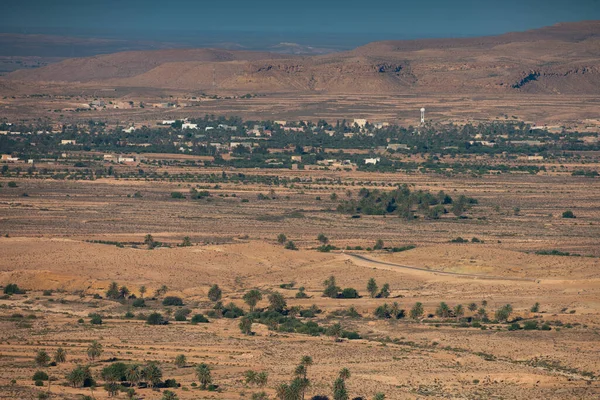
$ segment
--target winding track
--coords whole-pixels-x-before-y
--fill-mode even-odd
[[[516,281],[537,282],[537,279],[512,277],[502,277],[489,275],[473,274],[468,274],[435,270],[411,266],[409,266],[392,263],[377,260],[361,255],[353,253],[342,253],[369,263],[390,266],[403,269],[407,269],[428,272],[433,274],[454,276],[475,279],[499,280],[512,281]]]

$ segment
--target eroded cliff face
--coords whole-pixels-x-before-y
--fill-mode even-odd
[[[480,38],[406,41],[373,43],[347,52],[308,57],[254,52],[211,49],[194,49],[130,52],[67,60],[38,69],[16,71],[3,79],[13,81],[52,81],[116,86],[170,88],[197,90],[212,89],[251,91],[258,93],[281,92],[323,92],[332,94],[355,93],[383,94],[431,92],[448,93],[491,93],[495,92],[540,93],[600,94],[600,21],[564,24],[532,31]]]

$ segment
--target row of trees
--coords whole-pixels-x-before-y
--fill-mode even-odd
[[[380,215],[395,214],[408,220],[413,219],[416,214],[421,214],[428,218],[435,219],[439,218],[442,214],[448,213],[448,206],[453,214],[458,217],[462,216],[472,204],[477,204],[477,200],[461,195],[455,201],[451,197],[442,191],[438,192],[435,196],[428,191],[411,191],[407,184],[405,184],[391,191],[384,191],[376,189],[370,190],[366,188],[362,188],[358,194],[358,199],[352,199],[342,200],[338,206],[337,210],[344,213],[355,214]]]

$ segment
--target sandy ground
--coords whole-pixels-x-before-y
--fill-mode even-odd
[[[91,340],[100,340],[106,351],[91,367],[97,374],[112,356],[127,362],[160,361],[165,378],[175,378],[183,387],[174,390],[181,399],[211,398],[241,399],[261,390],[243,383],[243,372],[248,369],[269,371],[269,382],[264,390],[273,397],[276,384],[288,381],[301,355],[311,355],[315,362],[308,374],[312,384],[306,395],[331,394],[331,385],[340,367],[348,367],[353,374],[347,383],[352,396],[370,397],[381,390],[391,399],[451,398],[488,399],[595,399],[599,397],[600,287],[599,258],[536,255],[533,251],[556,249],[597,256],[600,219],[597,206],[598,187],[576,178],[546,177],[496,177],[486,181],[425,177],[414,180],[418,187],[464,192],[479,199],[480,204],[468,212],[470,219],[404,222],[397,218],[365,217],[355,220],[327,210],[335,205],[327,200],[315,201],[315,196],[347,189],[328,185],[301,189],[275,188],[279,200],[256,201],[256,193],[268,193],[270,187],[222,187],[220,193],[239,193],[237,199],[217,197],[201,202],[171,200],[167,194],[178,184],[146,182],[65,182],[19,180],[19,190],[28,190],[27,199],[3,188],[0,194],[0,228],[10,236],[0,238],[0,284],[15,283],[29,292],[0,301],[0,398],[36,398],[40,389],[33,386],[34,354],[40,347],[52,352],[58,346],[66,347],[69,361],[46,369],[56,379],[51,389],[56,398],[75,399],[78,394],[90,394],[88,389],[75,389],[62,385],[66,373],[79,363],[88,363],[84,351]],[[346,330],[356,330],[364,339],[336,343],[329,337],[273,332],[259,324],[253,324],[254,336],[241,335],[237,320],[212,319],[208,325],[177,322],[164,326],[149,326],[140,321],[121,318],[131,305],[92,297],[104,293],[112,280],[129,287],[137,296],[141,285],[147,286],[149,297],[160,285],[168,285],[168,295],[180,295],[191,310],[204,313],[213,305],[207,298],[208,287],[216,283],[223,289],[225,303],[232,301],[247,310],[241,296],[251,288],[283,292],[289,306],[308,307],[315,304],[324,311],[315,320],[324,327],[339,321]],[[505,324],[491,324],[484,330],[435,319],[386,321],[375,319],[372,312],[380,305],[394,302],[407,311],[417,302],[423,302],[426,314],[432,314],[441,300],[453,305],[485,302],[490,317],[502,305],[511,303],[516,317],[551,323],[551,331],[507,331]],[[334,245],[371,246],[380,237],[391,247],[414,243],[415,249],[399,253],[357,251],[315,252],[318,232],[326,233]],[[176,244],[189,235],[195,246],[150,249],[85,242],[93,239],[140,243],[148,232],[158,240]],[[203,392],[190,386],[194,379],[193,364],[209,362],[222,392]],[[355,287],[364,296],[358,299],[332,299],[321,297],[323,279],[334,274],[340,287]],[[390,283],[391,299],[372,299],[366,293],[366,282],[373,276],[379,285]],[[299,251],[286,250],[274,240],[283,231],[301,247]],[[358,319],[335,316],[335,312],[353,306],[363,317]],[[100,312],[106,317],[101,327],[87,324],[89,312]],[[485,243],[448,243],[455,236],[484,238]],[[189,368],[178,368],[172,363],[177,354],[187,355]],[[569,221],[558,217],[566,207],[573,207],[578,219]],[[146,399],[160,399],[161,393],[147,389],[137,390]],[[301,218],[258,218],[265,215],[282,216],[294,211],[301,213]],[[299,286],[305,287],[310,299],[294,298]],[[167,309],[151,299],[145,311]],[[142,200],[125,197],[136,189],[144,193]],[[16,313],[38,317],[22,320],[10,317]],[[101,387],[93,393],[98,400],[107,396]],[[278,285],[294,281],[294,289],[281,289]],[[529,311],[534,302],[540,302],[540,312]],[[511,211],[514,203],[522,208],[518,216]],[[43,296],[41,290],[54,289],[52,296]],[[264,298],[257,307],[269,305]],[[461,275],[483,275],[487,279]],[[410,178],[393,176],[399,181]]]

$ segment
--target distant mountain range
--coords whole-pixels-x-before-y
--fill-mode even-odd
[[[331,53],[331,49],[320,49],[293,43],[281,43],[270,48],[270,52],[236,50],[235,44],[229,43],[229,49],[164,49],[120,52],[66,60],[39,68],[18,70],[2,77],[13,85],[22,81],[62,82],[74,85],[145,87],[188,90],[231,91],[259,93],[288,92],[395,94],[436,92],[441,93],[485,93],[502,92],[600,94],[600,21],[585,21],[576,23],[566,23],[529,31],[473,38],[373,42],[349,51]]]

